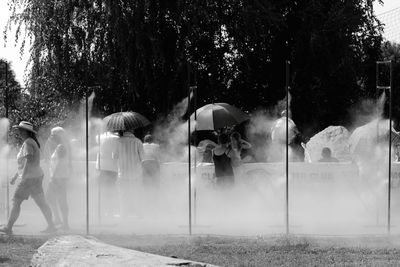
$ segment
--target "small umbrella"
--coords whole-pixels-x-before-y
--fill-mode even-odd
[[[234,106],[224,103],[216,103],[214,104],[209,104],[199,108],[196,112],[197,117],[196,122],[196,131],[209,130],[215,130],[239,124],[249,119],[248,115]],[[194,120],[194,114],[191,115],[191,120]]]
[[[148,126],[150,123],[150,121],[142,115],[136,112],[118,112],[110,115],[104,118],[103,120],[105,124],[108,131],[123,131],[135,129]]]

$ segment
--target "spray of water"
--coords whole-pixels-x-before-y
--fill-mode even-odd
[[[364,162],[354,157],[361,174],[346,171],[352,163],[339,163],[340,167],[324,163],[320,166],[301,163],[290,163],[290,221],[292,233],[312,233],[335,234],[379,232],[381,228],[369,228],[365,226],[375,225],[383,222],[385,215],[385,167],[377,167],[370,162],[387,162],[386,143],[384,138],[379,142],[378,136],[387,136],[388,129],[386,121],[376,119],[361,128],[355,130],[349,140],[351,155],[365,155],[370,161]],[[104,205],[111,200],[98,186],[98,173],[95,168],[95,159],[99,148],[95,138],[103,126],[101,118],[90,118],[90,178],[89,182],[90,218],[92,232],[105,232],[123,234],[152,234],[187,233],[188,204],[188,184],[187,149],[188,124],[182,118],[187,109],[188,99],[183,99],[166,118],[155,123],[153,134],[161,145],[160,157],[163,161],[159,187],[146,187],[141,182],[136,183],[135,195],[128,201],[135,206],[136,211],[132,216],[119,217],[118,210],[113,214],[105,214]],[[223,190],[216,187],[213,175],[213,166],[205,164],[199,165],[192,164],[197,195],[193,210],[195,212],[194,233],[246,235],[275,234],[284,232],[285,167],[283,161],[273,163],[255,163],[237,167],[235,171],[235,187],[230,190]],[[85,145],[84,105],[75,121],[66,127],[73,145],[74,166],[68,192],[71,227],[73,231],[84,231],[86,209],[85,208]],[[270,161],[275,152],[271,145],[271,132],[277,120],[276,116],[263,113],[254,113],[246,134],[253,145],[256,159],[260,162]],[[28,200],[19,222],[27,225],[20,230],[33,232],[43,226],[44,220],[32,202]],[[0,140],[4,138],[8,123],[2,119],[0,126]],[[382,114],[384,99],[383,95],[376,107],[375,117]],[[3,140],[0,148],[0,157],[4,157],[5,145]],[[118,189],[114,198],[119,202]],[[358,150],[370,146],[367,152]],[[48,177],[46,177],[44,186],[46,189]],[[305,172],[310,175],[302,176]]]

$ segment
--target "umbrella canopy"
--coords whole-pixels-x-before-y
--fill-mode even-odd
[[[381,119],[376,119],[368,123],[355,129],[351,135],[349,139],[349,149],[353,156],[357,156],[363,158],[371,158],[375,153],[376,146],[385,147],[389,139],[389,121]],[[400,144],[400,134],[392,128],[392,146],[394,147]]]
[[[196,122],[196,130],[215,130],[239,124],[249,119],[248,115],[234,106],[224,103],[216,103],[214,104],[209,104],[199,108],[196,112],[197,117]],[[194,114],[191,115],[191,120],[194,120]]]
[[[148,126],[150,123],[150,121],[142,115],[136,112],[118,112],[110,115],[104,118],[103,120],[105,124],[108,131],[123,131],[135,129]]]

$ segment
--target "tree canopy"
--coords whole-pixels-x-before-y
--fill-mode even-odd
[[[20,100],[22,93],[22,89],[15,77],[15,74],[10,63],[3,59],[0,59],[0,88],[1,92],[0,103],[0,116],[5,118],[6,112],[6,101],[8,100],[9,111],[12,110],[16,110],[18,107],[18,101]],[[6,87],[8,87],[8,91],[7,93]]]
[[[122,110],[135,110],[153,119],[167,112],[186,95],[189,81],[188,68],[196,71],[199,105],[217,101],[230,103],[247,111],[275,106],[285,95],[285,60],[291,61],[291,91],[293,116],[301,131],[309,135],[331,124],[346,124],[350,122],[349,112],[360,99],[373,96],[375,92],[375,61],[381,58],[381,27],[373,12],[373,0],[351,0],[347,1],[313,0],[300,1],[294,0],[223,0],[219,1],[199,0],[122,0],[118,1],[106,0],[8,0],[13,13],[9,24],[16,23],[18,28],[25,28],[29,37],[19,36],[32,43],[31,56],[32,70],[27,87],[32,96],[38,95],[38,105],[55,106],[42,99],[62,99],[66,102],[57,104],[76,107],[84,94],[87,86],[96,86],[93,114],[103,115]]]

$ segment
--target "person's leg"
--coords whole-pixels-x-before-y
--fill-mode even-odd
[[[50,208],[45,199],[45,197],[43,193],[39,193],[32,196],[32,197],[41,210],[46,220],[48,225],[48,229],[53,229],[55,228],[54,225],[52,218],[52,213]]]
[[[134,209],[132,208],[134,201],[135,192],[133,192],[132,187],[133,189],[132,181],[128,179],[124,178],[126,179],[120,179],[119,182],[120,205],[121,209],[121,216],[126,217],[132,215],[133,215],[133,211]]]
[[[21,205],[24,200],[25,199],[14,198],[13,200],[13,204],[9,219],[6,228],[10,231],[11,231],[14,224],[18,218],[20,214],[21,206]]]
[[[61,185],[60,183],[60,187],[61,187],[59,191],[58,202],[62,214],[63,224],[63,228],[65,229],[69,229],[68,216],[69,208],[68,210],[67,195],[66,183],[64,180]]]
[[[113,215],[110,209],[109,194],[109,189],[108,180],[109,172],[107,171],[102,171],[100,172],[99,181],[99,186],[100,184],[99,191],[99,203],[101,210],[101,214],[105,214],[107,216]]]
[[[22,180],[18,185],[14,193],[13,200],[13,204],[11,212],[8,221],[7,226],[1,229],[0,230],[1,232],[8,233],[12,233],[12,228],[14,224],[18,218],[20,214],[21,205],[23,201],[29,198],[29,190],[30,186],[29,181],[25,180]]]
[[[124,197],[124,187],[125,185],[122,179],[119,178],[117,181],[118,199],[118,204],[119,212],[120,216],[125,216]]]
[[[105,193],[106,187],[105,183],[104,178],[105,175],[103,170],[100,170],[97,181],[98,187],[98,206],[100,209],[100,211],[101,215],[106,214],[107,214],[107,205],[103,200],[104,196],[106,195]]]
[[[131,206],[132,200],[132,196],[133,194],[131,188],[131,181],[127,179],[124,179],[122,182],[122,206],[123,204],[122,212],[124,216],[131,216],[132,214],[132,204]]]
[[[118,213],[117,202],[117,197],[118,195],[116,187],[116,183],[118,175],[118,173],[114,172],[108,172],[106,179],[105,188],[104,192],[103,197],[106,201],[103,202],[105,211],[108,215],[114,215]]]
[[[54,217],[54,222],[57,226],[57,224],[61,224],[61,221],[57,203],[58,202],[57,199],[58,198],[57,193],[56,185],[54,181],[51,181],[48,186],[48,189],[46,194],[46,198],[51,208],[52,213]]]

